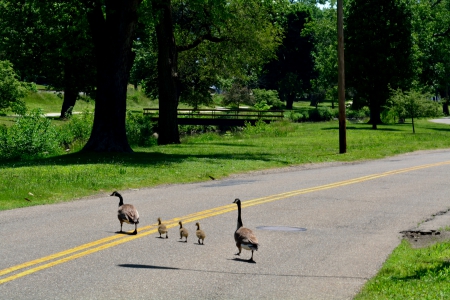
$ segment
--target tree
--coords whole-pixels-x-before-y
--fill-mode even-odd
[[[417,70],[418,82],[425,87],[430,87],[435,95],[440,94],[445,100],[443,103],[443,111],[447,116],[449,113],[448,104],[449,100],[450,68],[450,1],[446,0],[427,0],[421,1],[413,2],[413,22],[415,43],[417,46],[415,49],[415,55],[417,58],[417,65],[415,69]]]
[[[126,92],[135,55],[132,50],[132,43],[138,20],[138,10],[141,0],[91,1],[86,1],[87,17],[92,34],[96,59],[97,79],[94,120],[91,136],[83,149],[85,151],[108,152],[133,152],[127,140],[125,127],[126,111]]]
[[[381,110],[389,96],[389,88],[396,89],[408,90],[414,77],[412,51],[413,44],[412,35],[412,12],[407,3],[401,0],[354,0],[349,4],[346,22],[345,44],[346,48],[346,85],[354,89],[356,93],[353,102],[354,108],[359,108],[363,106],[369,106],[371,115],[370,122],[374,130],[381,121]]]
[[[311,80],[316,77],[312,53],[314,48],[314,42],[312,34],[303,35],[302,32],[311,17],[310,7],[296,3],[290,5],[285,14],[284,36],[281,44],[276,53],[277,58],[265,65],[263,71],[265,74],[261,79],[261,86],[268,89],[274,89],[278,91],[282,100],[286,101],[286,109],[292,109],[294,100],[297,96],[308,92],[311,87]]]
[[[312,90],[317,94],[323,93],[330,99],[332,100],[332,106],[334,109],[334,103],[337,99],[338,60],[337,53],[338,42],[337,35],[337,11],[335,5],[335,0],[329,7],[318,10],[315,10],[314,17],[311,22],[307,23],[301,35],[313,35],[315,43],[314,44],[314,50],[312,54],[314,59],[314,69],[317,76],[316,78],[312,80]]]
[[[95,86],[95,77],[94,58],[91,39],[88,33],[88,26],[81,2],[77,1],[64,2],[50,1],[3,1],[0,19],[1,29],[3,38],[0,42],[0,53],[14,63],[23,80],[32,81],[43,81],[51,86],[54,90],[64,91],[64,99],[61,111],[61,117],[71,110],[68,109],[74,106],[80,92],[92,93]]]
[[[11,108],[14,112],[19,113],[23,112],[24,103],[19,99],[24,98],[28,90],[26,84],[22,82],[20,82],[18,76],[15,72],[12,65],[9,61],[0,61],[0,110]]]
[[[387,106],[388,110],[398,117],[399,120],[403,120],[406,118],[411,118],[412,128],[414,134],[415,132],[415,124],[414,122],[415,118],[426,117],[435,117],[439,116],[438,108],[438,104],[431,100],[431,94],[427,93],[422,93],[418,91],[413,90],[404,92],[399,89],[391,92],[391,96],[387,102]]]
[[[270,56],[277,42],[276,28],[268,20],[268,12],[273,4],[254,0],[250,1],[237,0],[231,1],[216,0],[207,2],[201,1],[179,1],[173,3],[169,0],[153,1],[153,9],[158,47],[158,90],[160,110],[158,129],[159,133],[158,144],[164,144],[179,143],[179,138],[177,120],[177,108],[180,95],[184,92],[188,95],[191,85],[189,81],[196,76],[192,74],[185,74],[184,79],[179,72],[179,53],[198,50],[195,61],[200,61],[202,71],[206,65],[210,71],[214,65],[219,69],[236,70],[236,64],[242,70],[247,70],[262,60]],[[188,60],[192,63],[193,55],[186,55],[185,66],[189,66]],[[214,59],[214,55],[206,55],[208,49],[215,54],[223,52]],[[188,67],[184,69],[198,72],[196,67]],[[207,78],[213,78],[210,74]],[[220,48],[216,45],[220,44]]]

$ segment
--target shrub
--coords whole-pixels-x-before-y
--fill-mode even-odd
[[[304,121],[304,115],[302,113],[295,111],[287,111],[289,112],[285,112],[284,117],[292,122],[299,122]]]
[[[331,109],[327,107],[319,107],[310,111],[309,117],[311,121],[327,121],[333,119],[335,116],[335,112]]]
[[[74,143],[84,144],[89,138],[92,130],[94,114],[87,109],[80,115],[67,115],[68,121],[65,125],[58,128],[60,144],[66,148],[73,146]]]
[[[151,116],[139,114],[135,114],[130,111],[127,111],[126,128],[126,132],[128,141],[131,145],[144,146],[142,147],[156,145],[157,143],[157,137],[153,136],[154,132],[154,122],[151,121]]]
[[[21,98],[25,97],[28,90],[27,84],[19,81],[18,76],[13,69],[12,64],[8,61],[0,61],[0,110],[6,109],[10,108],[13,112],[18,114],[22,114],[26,113],[25,104],[21,99]]]
[[[253,105],[255,104],[255,101],[254,96],[249,93],[249,89],[245,86],[243,86],[237,83],[235,83],[222,95],[224,95],[223,100],[223,105],[226,106],[239,107],[241,103],[242,104]]]
[[[283,103],[281,102],[279,98],[278,91],[274,90],[256,89],[253,90],[253,95],[255,99],[255,108],[262,109],[280,109],[283,107]],[[259,107],[263,107],[264,108],[259,108]]]
[[[48,155],[56,154],[60,152],[60,147],[58,133],[54,126],[51,124],[51,120],[45,117],[40,109],[36,109],[19,117],[15,123],[11,127],[7,128],[3,127],[0,131],[0,157],[7,159],[16,159],[23,158],[40,157]]]

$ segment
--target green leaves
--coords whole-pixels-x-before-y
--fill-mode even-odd
[[[24,97],[28,90],[27,85],[24,83],[19,81],[18,75],[15,72],[12,65],[9,61],[0,61],[0,110],[3,109],[12,108],[15,113],[22,112],[25,105],[20,99]]]

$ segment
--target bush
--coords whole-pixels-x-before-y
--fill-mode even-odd
[[[45,117],[40,109],[36,109],[19,117],[15,123],[9,128],[3,127],[0,131],[0,157],[6,159],[16,159],[36,157],[41,157],[59,153],[61,149],[60,147],[58,133],[54,126],[51,124],[51,120]]]
[[[310,111],[309,117],[311,121],[328,121],[332,119],[336,116],[336,113],[331,109],[327,107],[319,107]]]
[[[154,122],[151,121],[151,116],[139,114],[133,114],[131,111],[127,111],[126,130],[128,141],[131,145],[143,146],[141,147],[156,145],[157,143],[157,137],[153,136],[154,132]]]
[[[28,90],[27,84],[19,81],[18,76],[13,69],[12,64],[8,61],[0,61],[0,110],[6,109],[10,108],[13,112],[19,114],[23,114],[26,112],[25,103],[20,99],[25,97]]]
[[[253,94],[255,101],[255,108],[260,109],[280,109],[283,107],[283,103],[281,102],[279,98],[278,91],[274,90],[256,89],[253,90]]]
[[[254,105],[255,101],[254,96],[249,93],[249,89],[245,86],[243,86],[237,83],[234,83],[223,95],[223,105],[226,106],[238,107],[242,104],[250,105]]]
[[[352,119],[363,119],[370,116],[370,112],[369,108],[365,106],[365,107],[362,108],[358,110],[347,109],[346,112],[346,117]]]
[[[60,144],[66,149],[70,147],[75,143],[84,144],[89,138],[92,130],[94,114],[87,109],[80,115],[68,115],[68,121],[65,125],[58,128]]]
[[[290,121],[293,122],[299,122],[304,121],[304,117],[305,117],[302,113],[295,111],[287,111],[289,112],[285,112],[284,117]]]
[[[439,104],[431,100],[431,94],[427,93],[422,93],[418,91],[408,91],[404,92],[400,90],[392,90],[390,99],[387,101],[383,115],[383,122],[391,122],[397,120],[403,120],[406,118],[430,118],[442,116],[441,108]]]

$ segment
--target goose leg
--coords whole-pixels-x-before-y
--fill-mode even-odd
[[[133,235],[136,235],[137,233],[137,224],[135,224],[135,232],[134,230]]]
[[[252,254],[250,259],[248,260],[251,262],[255,262],[253,259],[253,252],[254,252],[252,249]]]
[[[168,233],[166,233],[166,239],[168,239]]]
[[[123,233],[122,229],[123,223],[122,221],[120,222],[121,226],[120,231],[117,233]]]
[[[234,255],[237,255],[239,256],[241,254],[242,248],[240,245],[237,245],[237,246],[239,250],[239,252]]]

